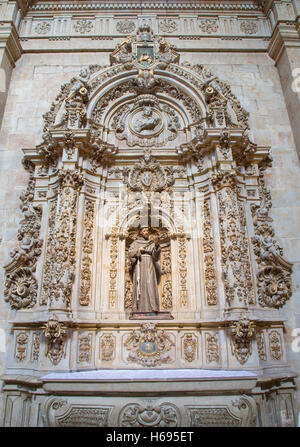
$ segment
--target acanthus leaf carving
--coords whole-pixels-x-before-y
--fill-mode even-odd
[[[264,171],[265,167],[263,164],[259,169],[259,175],[258,182],[260,198],[260,205],[252,204],[252,211],[255,235],[251,238],[258,267],[257,277],[258,295],[258,300],[260,305],[264,307],[279,308],[283,306],[292,294],[291,285],[292,264],[287,261],[283,258],[283,251],[274,237],[274,230],[271,224],[272,220],[269,216],[269,211],[272,205],[270,191],[266,188],[264,178]]]
[[[35,272],[38,259],[42,251],[43,240],[39,239],[41,225],[42,209],[40,205],[34,205],[34,198],[35,182],[34,175],[35,167],[30,161],[25,159],[24,162],[25,168],[29,169],[30,175],[27,188],[20,196],[21,203],[20,207],[23,215],[20,228],[18,231],[17,237],[20,242],[18,247],[14,248],[10,253],[11,257],[10,263],[4,266],[6,273],[5,290],[4,292],[5,300],[8,301],[13,309],[29,308],[34,306],[36,302],[38,285],[33,273]]]

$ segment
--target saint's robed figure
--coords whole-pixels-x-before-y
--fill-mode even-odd
[[[149,229],[145,227],[140,229],[137,239],[129,246],[128,254],[131,265],[130,273],[133,284],[133,312],[141,312],[146,313],[159,312],[159,300],[158,285],[160,281],[161,274],[160,267],[158,262],[161,250],[158,241],[152,241],[149,237]]]

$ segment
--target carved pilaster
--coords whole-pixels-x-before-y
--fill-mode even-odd
[[[48,242],[47,246],[46,257],[43,280],[43,292],[41,302],[43,305],[49,302],[52,308],[64,310],[69,309],[71,300],[76,258],[75,248],[76,236],[77,208],[78,193],[83,183],[83,177],[78,171],[64,170],[60,170],[58,174],[61,186],[57,200],[50,204]]]

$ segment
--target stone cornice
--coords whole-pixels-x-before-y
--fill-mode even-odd
[[[13,67],[15,63],[19,58],[23,52],[22,47],[20,43],[19,36],[13,24],[9,22],[2,22],[0,25],[0,48],[4,48],[9,59]]]
[[[128,1],[100,1],[96,3],[86,2],[37,2],[28,9],[31,11],[80,11],[84,10],[88,11],[99,10],[109,10],[113,11],[118,10],[127,11],[125,10],[135,11],[159,10],[168,11],[174,10],[181,11],[191,11],[204,10],[211,11],[215,10],[232,11],[262,11],[261,1],[254,1],[250,2],[246,1],[235,2],[231,1],[223,2],[197,1],[165,1],[161,2],[156,0],[140,2],[127,0]]]
[[[275,64],[278,62],[284,49],[290,47],[300,47],[300,43],[299,34],[295,26],[296,25],[290,25],[279,23],[276,27],[274,31],[268,48],[268,52],[271,58],[275,60]]]

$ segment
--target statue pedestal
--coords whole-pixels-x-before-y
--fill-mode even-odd
[[[157,312],[132,312],[129,318],[131,320],[159,320],[174,319],[170,312],[164,311],[161,311]]]

